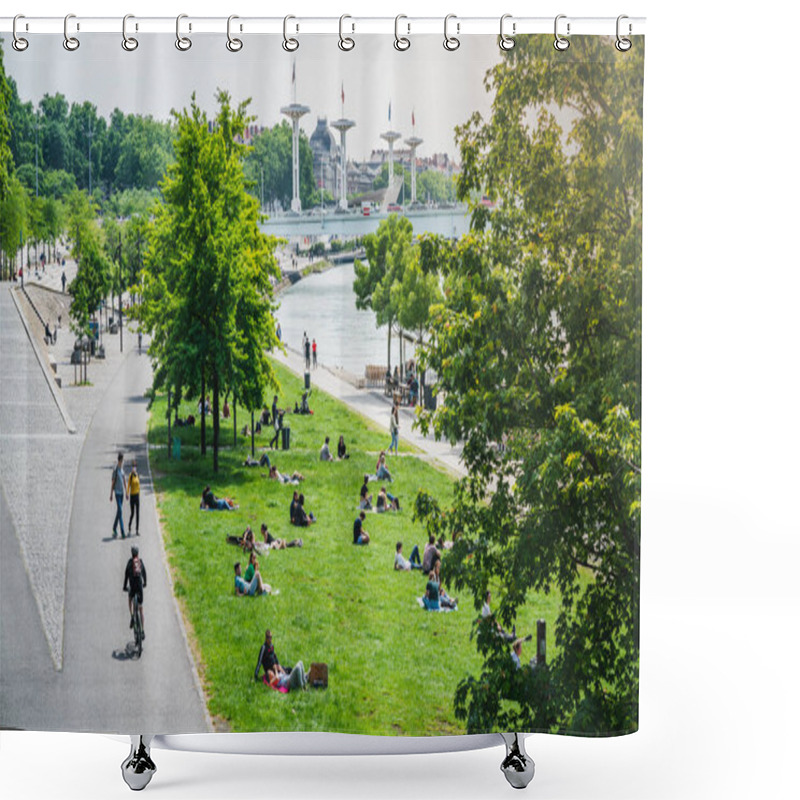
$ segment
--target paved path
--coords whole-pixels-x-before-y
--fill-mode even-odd
[[[38,600],[50,578],[43,578],[35,552],[24,554],[13,505],[20,483],[4,472],[0,489],[0,727],[129,733],[143,731],[204,732],[209,727],[169,584],[161,546],[145,444],[146,404],[142,393],[152,380],[148,360],[134,352],[134,335],[127,336],[128,350],[115,361],[93,363],[95,386],[90,391],[74,388],[72,401],[80,432],[70,440],[84,442],[77,465],[66,553],[66,584],[63,603],[63,667],[56,671]],[[145,597],[146,641],[141,660],[128,658],[127,649],[130,639],[126,597],[122,590],[123,571],[128,558],[130,540],[110,539],[114,510],[108,499],[111,469],[118,448],[138,459],[142,481],[141,536],[132,539],[140,548],[149,576]],[[42,479],[45,486],[58,484],[62,470],[70,473],[70,465],[55,463]],[[12,437],[8,428],[8,403],[1,407],[3,453]],[[27,392],[36,386],[34,371],[22,384]],[[43,524],[39,537],[45,545],[49,544],[49,527]],[[5,342],[8,316],[2,305],[2,335]],[[25,347],[18,342],[19,353],[7,365],[14,369]],[[36,494],[28,489],[27,504],[36,509]],[[21,438],[32,452],[32,438]],[[24,419],[26,403],[17,412]],[[58,434],[50,431],[47,440]]]
[[[334,371],[321,366],[311,372],[312,387],[318,387],[340,400],[386,430],[387,435],[386,448],[390,444],[389,425],[391,402],[380,390],[358,389]],[[400,437],[419,448],[428,460],[439,463],[458,476],[466,475],[466,470],[461,459],[461,444],[453,448],[448,442],[438,441],[432,436],[425,436],[413,427],[415,417],[414,408],[402,407],[400,411]],[[298,352],[287,348],[287,354],[275,353],[276,359],[284,364],[301,377],[306,369],[304,359]]]

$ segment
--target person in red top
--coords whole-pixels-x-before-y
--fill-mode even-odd
[[[317,344],[315,339],[313,339],[312,344],[312,352],[313,366],[316,370],[317,366]]]

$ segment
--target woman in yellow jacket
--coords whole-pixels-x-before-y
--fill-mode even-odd
[[[130,518],[128,526],[129,534],[132,535],[133,531],[132,524],[135,513],[136,519],[136,535],[139,535],[140,482],[135,459],[134,458],[128,480],[128,492],[130,500]]]

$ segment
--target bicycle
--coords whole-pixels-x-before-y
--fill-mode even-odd
[[[141,657],[143,646],[143,627],[141,618],[139,602],[137,593],[134,593],[132,600],[133,620],[134,642],[135,648],[137,652],[137,656]]]

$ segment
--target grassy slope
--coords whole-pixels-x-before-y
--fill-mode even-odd
[[[388,445],[388,435],[322,392],[312,394],[313,417],[286,416],[293,433],[291,451],[274,451],[274,462],[282,472],[301,471],[307,508],[319,516],[318,524],[303,530],[288,525],[288,511],[293,488],[260,477],[266,470],[242,467],[250,439],[232,449],[232,422],[224,422],[219,476],[211,472],[211,450],[203,460],[198,453],[199,429],[178,429],[183,444],[181,461],[166,460],[163,398],[154,405],[150,428],[151,456],[165,538],[177,594],[182,601],[199,645],[210,712],[238,731],[318,730],[356,733],[421,735],[464,731],[453,715],[452,699],[457,680],[479,668],[479,660],[469,636],[476,613],[468,599],[456,613],[426,613],[414,601],[424,590],[424,581],[419,572],[403,573],[392,570],[395,542],[402,539],[406,558],[415,544],[423,545],[424,529],[410,520],[413,496],[422,487],[445,499],[451,495],[451,478],[411,454],[389,460],[395,481],[388,491],[401,497],[401,514],[368,514],[365,526],[374,540],[368,547],[352,546],[352,527],[363,473],[374,471],[375,453]],[[233,563],[244,559],[240,551],[225,542],[226,533],[240,534],[249,523],[256,531],[263,520],[275,536],[304,539],[304,548],[275,551],[259,559],[264,580],[281,591],[276,597],[236,598],[233,589]],[[329,664],[329,690],[281,695],[253,682],[253,671],[266,626],[272,629],[276,652],[283,663],[323,661]],[[535,618],[555,619],[559,599],[552,594],[532,601],[518,620],[518,631],[535,631]],[[234,512],[200,512],[200,491],[208,482],[218,496],[233,496],[241,506]],[[335,443],[343,432],[352,458],[345,462],[321,463],[317,454],[326,434]],[[300,395],[300,380],[279,365],[275,365],[283,390],[279,402],[291,406]],[[256,456],[272,435],[267,431],[256,439]],[[179,414],[197,413],[188,403]]]

